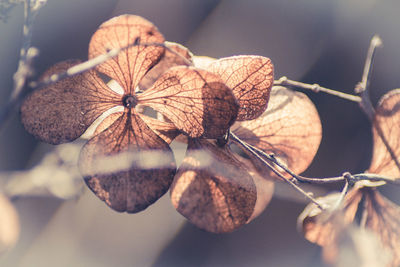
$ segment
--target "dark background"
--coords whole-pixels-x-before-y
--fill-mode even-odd
[[[59,60],[71,58],[86,59],[88,43],[92,34],[102,22],[116,15],[127,13],[143,16],[154,23],[168,40],[185,44],[194,54],[221,57],[242,54],[254,54],[270,57],[275,65],[275,78],[285,75],[292,79],[320,85],[352,94],[356,83],[360,81],[370,39],[375,33],[381,36],[384,46],[377,51],[371,81],[371,97],[374,104],[387,91],[400,87],[400,18],[398,14],[400,2],[396,0],[342,0],[330,1],[308,0],[247,0],[201,0],[120,0],[49,0],[39,15],[34,27],[32,45],[40,49],[40,56],[34,64],[38,74]],[[7,254],[0,256],[0,266],[253,266],[321,266],[319,248],[304,240],[296,230],[296,219],[307,202],[297,193],[286,187],[279,187],[278,193],[264,213],[256,220],[231,234],[216,235],[204,232],[187,223],[173,208],[167,195],[145,211],[136,215],[119,214],[109,209],[85,189],[82,195],[66,201],[52,197],[36,196],[21,196],[14,200],[21,220],[21,235],[16,247]],[[314,102],[320,114],[323,127],[323,138],[318,154],[305,175],[317,177],[335,176],[347,171],[358,173],[368,168],[372,149],[370,124],[356,104],[332,96],[306,92]],[[44,152],[52,151],[52,146],[39,144],[23,130],[16,113],[0,132],[0,170],[5,173],[24,170],[40,160]],[[0,105],[7,102],[12,86],[12,76],[16,69],[22,32],[23,7],[15,7],[7,23],[0,22]],[[394,201],[400,202],[398,189],[386,186],[382,190]]]

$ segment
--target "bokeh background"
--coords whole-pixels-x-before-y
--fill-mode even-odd
[[[189,224],[173,208],[167,195],[143,212],[134,215],[120,214],[108,208],[83,186],[74,165],[81,141],[69,146],[55,147],[39,143],[25,131],[19,121],[19,116],[16,112],[0,131],[0,175],[2,191],[11,192],[13,203],[18,211],[21,231],[17,246],[0,256],[0,266],[232,266],[322,266],[319,248],[303,239],[296,229],[296,219],[307,203],[298,193],[284,186],[278,186],[276,195],[265,212],[257,219],[233,233],[218,235],[207,233]],[[400,87],[400,2],[396,0],[335,0],[331,1],[309,0],[117,0],[48,0],[47,5],[40,12],[34,27],[32,45],[40,49],[40,55],[35,62],[35,71],[39,74],[54,63],[69,58],[87,59],[87,48],[91,35],[102,22],[116,15],[128,13],[142,16],[153,22],[168,40],[185,44],[194,54],[221,57],[242,54],[254,54],[270,57],[274,63],[276,79],[283,75],[292,79],[318,84],[352,94],[355,85],[361,78],[364,62],[370,39],[376,33],[383,39],[384,46],[377,51],[371,79],[371,97],[374,104],[387,91]],[[323,127],[323,137],[319,152],[305,175],[317,177],[336,176],[346,171],[361,172],[369,166],[372,146],[369,122],[356,104],[332,96],[306,92],[314,102],[320,114]],[[10,12],[7,22],[0,22],[0,103],[3,107],[8,100],[12,87],[12,75],[16,71],[23,26],[23,7],[18,5]],[[386,186],[381,189],[394,202],[400,203],[399,189]],[[61,161],[71,167],[69,179],[57,166]],[[26,170],[36,167],[35,172],[28,174]],[[319,192],[338,188],[321,188]]]

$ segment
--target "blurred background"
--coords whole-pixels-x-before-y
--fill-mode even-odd
[[[305,240],[296,230],[296,219],[307,203],[297,192],[285,187],[278,187],[278,192],[265,212],[257,219],[233,233],[217,235],[204,232],[189,224],[174,209],[170,203],[168,194],[143,212],[133,215],[115,213],[100,201],[83,185],[75,166],[82,140],[56,147],[39,143],[22,128],[18,114],[14,114],[0,131],[0,187],[12,196],[12,202],[18,213],[20,224],[19,238],[14,248],[0,255],[0,266],[257,266],[322,266],[319,248]],[[53,64],[61,60],[72,58],[86,59],[90,37],[102,22],[114,16],[127,13],[143,16],[154,23],[168,40],[185,44],[194,54],[221,57],[243,54],[252,54],[270,57],[275,65],[275,79],[285,75],[291,79],[312,83],[352,94],[355,84],[360,81],[370,39],[376,33],[382,38],[384,46],[377,51],[371,79],[371,97],[374,104],[387,91],[400,87],[400,18],[398,14],[400,4],[399,0],[340,0],[330,1],[308,0],[143,0],[49,0],[38,16],[34,26],[32,44],[40,50],[40,55],[35,62],[35,71],[39,74]],[[336,176],[346,171],[354,173],[363,172],[369,165],[372,147],[370,123],[356,104],[327,95],[306,92],[318,108],[323,126],[323,137],[320,149],[313,163],[305,174],[314,177]],[[0,103],[3,107],[8,101],[13,84],[12,77],[17,67],[23,24],[23,8],[20,4],[9,11],[7,22],[0,22]],[[399,189],[386,186],[381,189],[392,201],[400,203]],[[58,168],[60,162],[68,169]],[[339,189],[332,186],[321,190]],[[33,172],[24,172],[33,167]]]

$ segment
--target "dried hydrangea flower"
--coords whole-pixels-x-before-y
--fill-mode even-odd
[[[297,172],[302,172],[308,167],[316,153],[321,139],[321,125],[318,114],[313,104],[304,94],[292,91],[282,87],[272,87],[273,81],[273,67],[271,61],[267,58],[259,56],[235,56],[217,60],[207,57],[194,56],[193,59],[194,65],[218,74],[222,79],[232,90],[239,103],[239,112],[237,121],[232,127],[231,131],[244,141],[261,149],[268,153],[273,153]],[[171,195],[172,201],[177,210],[200,228],[213,232],[230,232],[249,222],[260,214],[268,204],[272,196],[274,185],[271,173],[256,159],[250,155],[251,160],[246,159],[231,151],[229,146],[218,147],[215,143],[206,143],[193,140],[189,140],[187,153],[183,164],[179,169],[171,189]],[[246,183],[239,183],[237,176],[241,176]],[[243,196],[248,202],[239,201]],[[202,155],[201,150],[206,152],[207,156]],[[238,170],[233,173],[227,169]],[[233,145],[231,140],[228,145]]]
[[[26,98],[21,108],[21,118],[26,129],[42,141],[54,144],[72,141],[77,138],[104,112],[115,106],[123,106],[123,111],[108,116],[98,127],[94,135],[83,147],[79,162],[80,168],[90,189],[109,206],[118,211],[139,212],[154,202],[168,190],[176,171],[174,156],[168,144],[176,136],[176,129],[193,138],[216,138],[222,136],[235,120],[239,108],[230,89],[222,81],[219,76],[203,70],[185,66],[179,66],[166,70],[150,88],[139,94],[136,89],[146,73],[162,59],[165,54],[165,47],[151,44],[164,44],[164,38],[153,24],[141,17],[130,15],[123,15],[110,19],[102,24],[92,37],[89,46],[89,59],[103,54],[111,49],[122,48],[134,43],[140,43],[124,50],[115,57],[99,65],[95,69],[63,80],[36,91]],[[173,125],[154,120],[136,111],[136,107],[141,105],[153,108],[168,118]],[[119,94],[110,89],[98,75],[102,74],[117,82],[123,88],[123,94]],[[77,61],[64,61],[53,66],[45,75],[54,74],[75,65]]]
[[[368,230],[376,235],[381,242],[383,247],[391,257],[390,266],[397,267],[400,263],[400,207],[395,204],[380,194],[375,187],[369,187],[365,182],[359,182],[354,187],[346,196],[341,206],[335,210],[330,210],[323,212],[313,204],[310,204],[299,217],[299,228],[303,230],[304,235],[306,239],[323,247],[323,254],[324,258],[327,262],[334,263],[337,259],[341,240],[345,231],[352,224],[357,224],[356,220],[356,214],[360,212],[361,216],[360,227]],[[339,194],[332,194],[319,199],[321,201],[330,199],[331,206],[338,200]]]
[[[400,207],[383,196],[379,192],[375,187],[385,183],[379,182],[361,181],[363,182],[357,182],[353,189],[346,195],[342,204],[338,209],[331,212],[323,212],[318,208],[311,204],[305,209],[299,219],[299,226],[303,230],[305,238],[324,247],[323,253],[325,259],[329,262],[335,262],[338,257],[338,253],[341,240],[349,225],[357,223],[355,219],[358,212],[362,217],[360,224],[361,227],[366,229],[377,236],[383,247],[391,257],[390,266],[400,266]],[[374,146],[372,160],[367,172],[385,176],[390,179],[396,180],[400,178],[399,159],[400,145],[398,137],[400,118],[400,90],[396,89],[391,91],[382,97],[377,106],[373,123],[373,141]],[[320,199],[325,200],[334,196],[329,195]],[[334,197],[337,201],[338,196]]]

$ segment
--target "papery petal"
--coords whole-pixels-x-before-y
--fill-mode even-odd
[[[278,158],[282,160],[290,169],[296,173],[302,173],[311,163],[318,149],[321,140],[322,132],[320,119],[316,109],[312,102],[302,93],[293,91],[283,87],[278,86],[274,86],[271,91],[271,95],[267,110],[259,117],[256,120],[239,122],[232,127],[233,132],[244,141],[268,153],[272,153]]]
[[[374,188],[366,188],[368,187],[362,189],[365,196],[366,218],[365,226],[372,231],[375,232],[380,239],[383,245],[391,254],[392,258],[390,266],[397,267],[395,266],[400,266],[400,207],[395,204],[383,196]]]
[[[400,207],[395,204],[384,197],[373,187],[364,186],[364,183],[358,182],[349,193],[345,196],[343,205],[334,210],[328,210],[323,212],[313,204],[308,205],[298,219],[298,226],[303,232],[306,239],[323,247],[323,255],[325,260],[330,263],[336,262],[338,257],[340,245],[348,231],[349,225],[355,223],[355,216],[359,211],[362,216],[367,230],[373,232],[392,257],[391,266],[399,266],[400,262]],[[340,195],[338,193],[329,195],[325,197],[317,199],[318,203],[334,205]],[[364,200],[364,204],[360,206],[361,200]]]
[[[373,155],[370,168],[369,168],[368,172],[375,173],[395,179],[400,179],[400,99],[400,89],[396,89],[391,91],[382,97],[376,109],[373,125],[373,141],[374,145],[373,150]],[[386,143],[390,147],[390,151],[385,144]]]
[[[218,59],[216,59],[211,57],[205,56],[192,56],[193,63],[195,67],[200,68],[207,70],[209,65],[215,61]]]
[[[298,219],[298,227],[303,233],[305,238],[311,242],[316,243],[321,246],[326,246],[334,244],[336,241],[338,236],[343,229],[354,221],[355,216],[360,202],[362,198],[362,195],[358,188],[354,188],[347,194],[342,205],[336,210],[332,210],[340,196],[340,193],[333,193],[323,197],[317,198],[318,202],[323,205],[326,206],[327,210],[323,211],[313,203],[309,204],[300,215]]]
[[[234,95],[238,101],[240,106],[237,119],[238,121],[255,119],[259,116],[266,110],[272,85],[274,80],[273,73],[273,66],[270,59],[262,56],[234,56],[232,57],[222,58],[211,63],[206,69],[219,75],[226,84],[226,85],[232,89]]]
[[[113,113],[101,123],[107,125],[113,122],[110,126],[88,141],[82,149],[79,162],[79,166],[87,185],[99,198],[116,211],[133,213],[141,211],[156,201],[168,190],[176,171],[175,159],[171,150],[166,142],[155,134],[144,122],[135,111],[131,110],[123,113]],[[98,128],[102,129],[101,124]]]
[[[142,78],[150,68],[157,64],[164,52],[162,45],[164,42],[164,38],[155,26],[147,20],[141,17],[133,15],[122,15],[113,18],[103,23],[93,35],[89,45],[89,58],[93,58],[100,55],[104,54],[112,49],[119,49],[127,47],[129,45],[137,44],[122,51],[115,57],[98,66],[97,70],[117,81],[124,89],[125,93],[133,95],[136,87]]]
[[[169,42],[165,42],[165,46],[176,53],[171,52],[170,50],[166,49],[164,54],[160,61],[149,71],[146,74],[140,82],[139,86],[141,90],[145,90],[149,88],[165,71],[172,67],[181,65],[185,65],[187,66],[192,64],[191,59],[192,55],[189,50],[185,47],[177,43]]]
[[[79,137],[93,122],[98,117],[105,111],[115,106],[120,104],[121,97],[106,86],[94,71],[88,71],[83,73],[67,78],[35,91],[26,98],[21,107],[21,119],[26,130],[37,138],[45,142],[53,144],[58,144],[71,141]],[[80,62],[76,60],[68,60],[56,64],[44,73],[42,77],[47,77],[64,71]]]
[[[176,127],[187,135],[193,138],[203,137],[208,138],[216,138],[224,135],[229,127],[232,125],[237,115],[238,107],[236,100],[231,91],[221,80],[218,76],[204,70],[198,69],[191,67],[179,66],[170,69],[160,77],[152,87],[138,96],[139,103],[153,108],[167,117]]]
[[[171,200],[176,209],[191,222],[198,227],[208,231],[216,233],[231,232],[244,224],[248,221],[254,210],[257,196],[257,192],[252,178],[244,168],[242,163],[236,160],[228,148],[220,148],[206,140],[202,139],[190,139],[187,152],[182,164],[177,173],[171,188]]]
[[[248,173],[252,178],[255,184],[257,192],[257,198],[255,206],[252,214],[247,223],[251,222],[254,219],[260,215],[266,208],[270,202],[272,198],[274,191],[274,183],[271,179],[267,179],[261,176],[251,161],[245,158],[235,154],[235,158],[241,161],[243,164],[242,168],[245,168]]]

